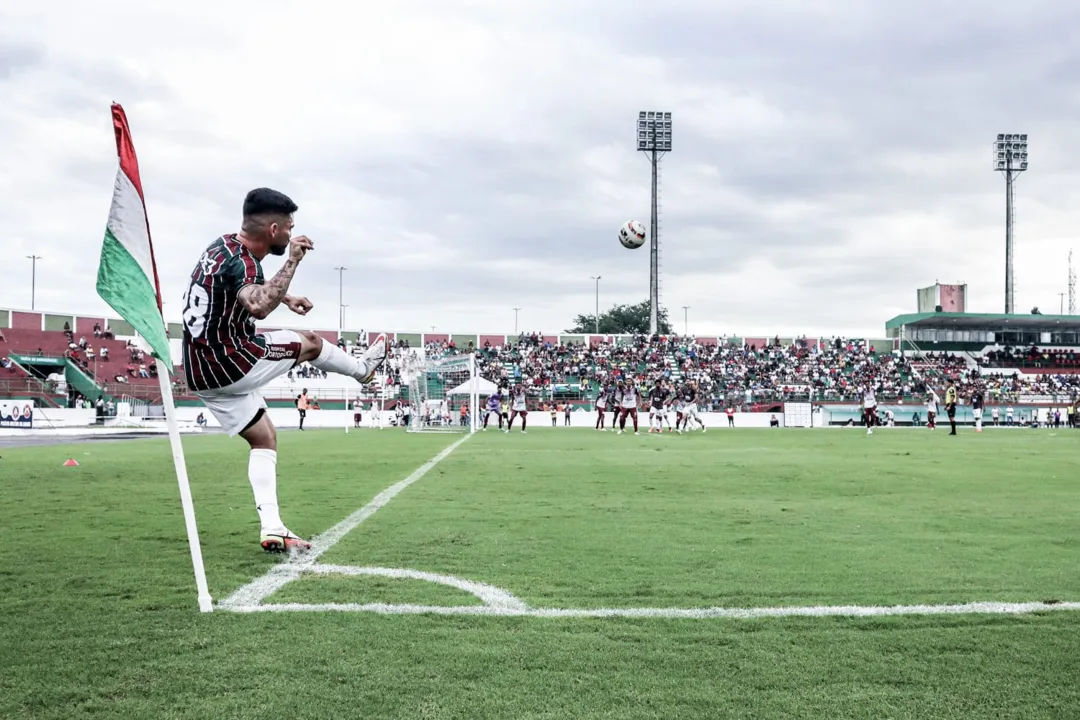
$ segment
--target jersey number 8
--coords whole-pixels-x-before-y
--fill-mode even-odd
[[[204,333],[210,302],[209,294],[203,286],[196,284],[191,284],[185,296],[184,301],[185,305],[182,318],[185,327],[192,338],[199,338]]]

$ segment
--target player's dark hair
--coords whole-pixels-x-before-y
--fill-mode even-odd
[[[252,190],[246,195],[243,205],[243,217],[247,219],[255,216],[272,214],[283,215],[290,215],[298,210],[297,204],[285,194],[269,188],[257,188]]]

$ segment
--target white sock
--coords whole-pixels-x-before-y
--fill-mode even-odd
[[[276,451],[267,449],[252,449],[249,456],[249,480],[252,486],[256,507],[260,517],[262,531],[280,531],[286,529],[280,517],[276,488],[276,469],[277,455]]]
[[[356,378],[360,378],[367,375],[365,368],[359,359],[349,355],[333,344],[324,339],[319,356],[312,361],[312,365],[324,371],[337,373]]]

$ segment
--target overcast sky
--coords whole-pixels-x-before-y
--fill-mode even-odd
[[[1080,248],[1080,5],[1062,2],[819,0],[605,0],[412,0],[304,3],[275,0],[177,3],[55,0],[0,4],[0,193],[6,221],[0,307],[29,308],[32,254],[38,254],[37,309],[87,313],[107,311],[94,290],[97,260],[117,165],[108,104],[115,100],[126,108],[140,161],[168,317],[177,321],[186,279],[203,248],[220,234],[237,230],[245,191],[264,184],[288,193],[298,202],[297,228],[315,241],[292,286],[314,302],[313,327],[338,326],[338,266],[343,265],[347,328],[511,333],[517,306],[520,329],[565,330],[578,312],[592,312],[597,273],[602,307],[648,297],[648,250],[624,251],[615,236],[627,219],[649,220],[649,165],[634,146],[638,110],[670,110],[674,121],[674,151],[662,160],[661,299],[681,331],[685,304],[694,334],[882,334],[886,318],[915,310],[915,289],[937,281],[969,283],[969,310],[999,312],[1004,304],[1004,181],[991,168],[991,143],[998,132],[1029,132],[1032,169],[1017,182],[1016,309],[1058,312],[1070,247]],[[295,326],[299,320],[282,309],[270,321]]]

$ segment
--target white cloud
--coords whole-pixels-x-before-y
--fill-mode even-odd
[[[116,163],[107,104],[125,104],[139,151],[164,290],[177,312],[185,278],[201,249],[220,233],[235,230],[244,192],[262,184],[284,190],[300,203],[297,226],[317,242],[297,276],[296,289],[317,303],[310,322],[332,328],[337,320],[337,272],[344,264],[349,325],[409,330],[510,331],[517,306],[520,326],[560,330],[594,305],[592,275],[601,274],[601,305],[640,301],[648,292],[648,251],[622,251],[614,232],[625,219],[649,220],[649,165],[633,150],[633,123],[640,108],[673,111],[676,150],[663,161],[662,180],[662,298],[678,327],[688,304],[691,331],[752,335],[841,332],[880,336],[886,318],[914,308],[914,288],[937,280],[967,280],[974,310],[999,310],[1003,304],[1003,186],[990,169],[990,141],[998,131],[1031,133],[1033,169],[1017,186],[1017,307],[1057,309],[1077,215],[1076,75],[1080,9],[1049,0],[1031,2],[1018,14],[1006,2],[904,3],[809,0],[584,3],[565,0],[417,0],[349,5],[278,0],[184,4],[58,0],[47,5],[7,4],[0,12],[0,193],[5,200],[7,265],[0,306],[28,306],[30,253],[40,255],[36,305],[63,311],[103,312],[93,280]]]

